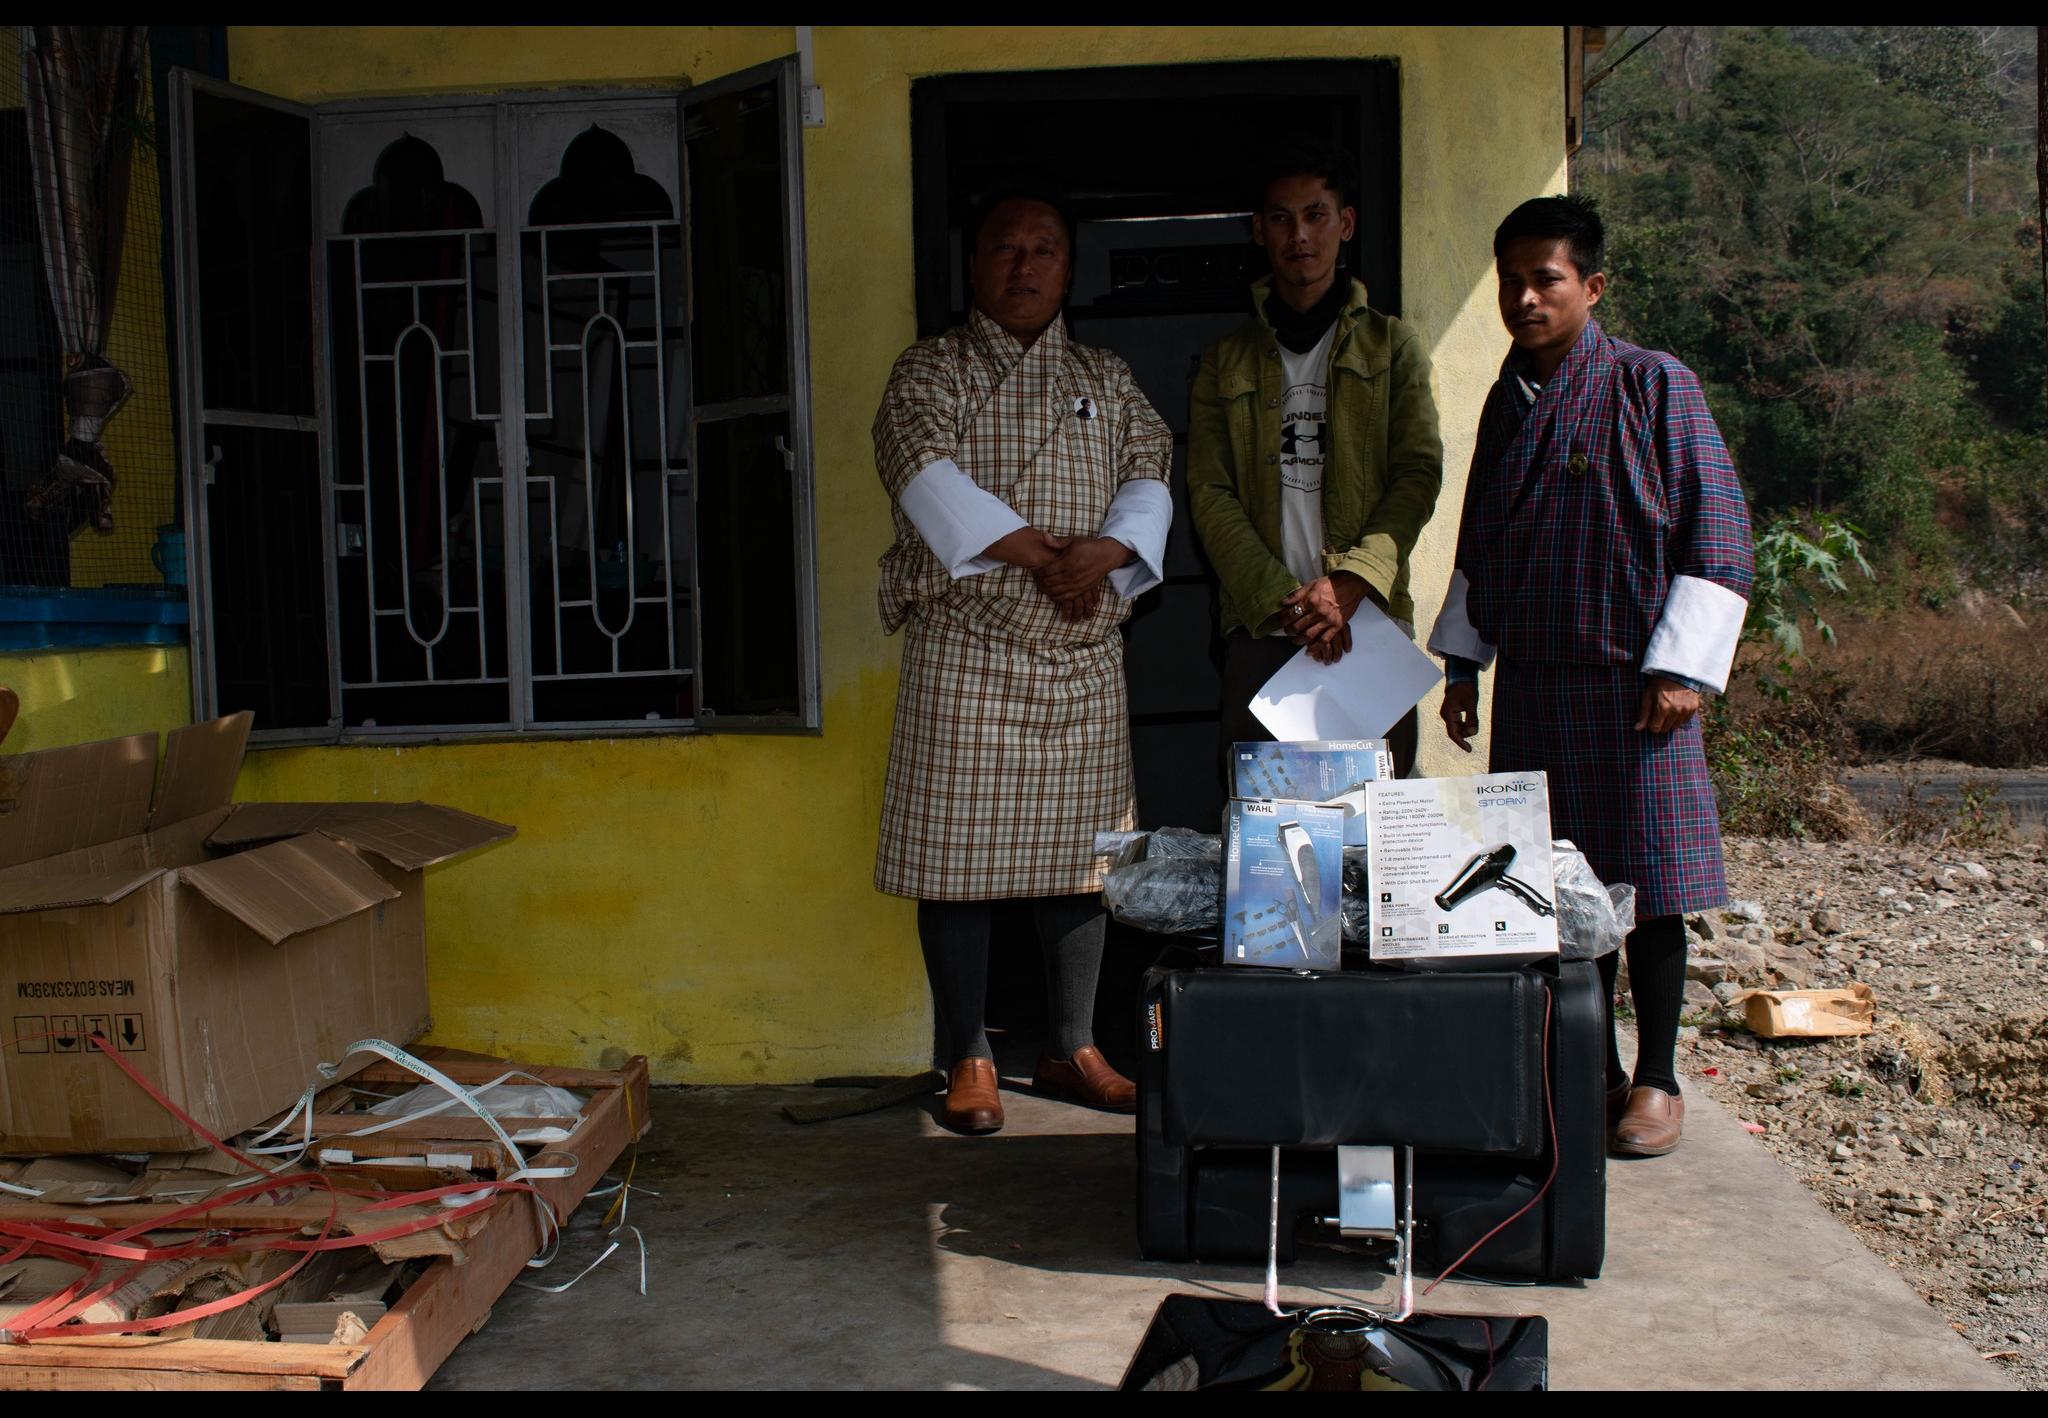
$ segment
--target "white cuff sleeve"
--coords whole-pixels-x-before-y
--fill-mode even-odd
[[[1112,500],[1098,535],[1119,540],[1132,549],[1137,559],[1111,572],[1108,579],[1116,592],[1128,601],[1163,581],[1163,558],[1173,513],[1171,494],[1163,481],[1146,478],[1125,482]]]
[[[1484,641],[1470,622],[1467,607],[1470,583],[1462,571],[1454,570],[1443,604],[1428,641],[1428,650],[1440,656],[1455,656],[1476,662],[1483,668],[1491,664],[1495,656],[1495,648]]]
[[[1705,684],[1718,693],[1725,688],[1746,615],[1747,599],[1711,580],[1680,575],[1673,580],[1660,621],[1653,632],[1643,663],[1644,673],[1674,675]]]
[[[899,500],[903,511],[941,563],[956,580],[992,570],[1003,564],[981,554],[1000,538],[1028,525],[1010,506],[975,483],[952,459],[942,459],[925,467],[905,486]]]

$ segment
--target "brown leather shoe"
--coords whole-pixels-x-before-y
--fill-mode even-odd
[[[1071,1059],[1061,1059],[1048,1054],[1041,1054],[1034,1073],[1034,1087],[1103,1110],[1119,1112],[1134,1112],[1137,1095],[1136,1085],[1115,1071],[1097,1048],[1091,1045],[1078,1049]]]
[[[942,1123],[956,1131],[969,1134],[985,1134],[997,1131],[1004,1125],[1004,1115],[999,1096],[999,1078],[992,1058],[968,1057],[955,1062],[941,1114]]]
[[[1682,1099],[1655,1087],[1642,1086],[1631,1090],[1626,1108],[1614,1134],[1613,1151],[1624,1155],[1643,1156],[1661,1156],[1674,1150],[1680,1143],[1684,1108]]]
[[[1605,1114],[1607,1131],[1611,1134],[1624,1113],[1633,1085],[1626,1082],[1606,1091],[1606,1110]]]

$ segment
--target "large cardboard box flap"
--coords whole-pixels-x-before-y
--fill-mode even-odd
[[[234,804],[224,820],[206,839],[209,846],[231,849],[298,836],[337,823],[356,820],[387,809],[391,805],[374,802],[319,802],[313,803],[259,802]]]
[[[232,801],[234,786],[241,769],[254,714],[246,711],[176,729],[168,735],[160,784],[150,822],[151,828],[162,828],[226,806]]]
[[[229,816],[207,839],[208,845],[225,850],[317,832],[408,871],[423,870],[517,835],[515,827],[448,807],[416,801],[407,803],[253,803],[236,805]]]
[[[143,832],[148,823],[150,794],[156,771],[156,735],[144,734],[0,758],[0,867],[10,867]]]
[[[112,904],[165,873],[163,868],[142,867],[133,869],[69,874],[37,875],[12,874],[11,880],[0,880],[0,916],[72,907]]]
[[[374,854],[404,870],[415,871],[449,861],[516,835],[516,828],[449,807],[423,803],[378,808],[375,812],[322,826],[319,831],[362,852]]]
[[[39,877],[92,875],[176,868],[203,862],[213,855],[206,850],[207,835],[225,817],[227,809],[219,809],[162,829],[80,848],[19,866],[0,869],[0,888]]]
[[[378,903],[395,899],[400,893],[344,846],[314,834],[275,843],[184,870],[181,879],[274,946],[296,934],[334,923]]]

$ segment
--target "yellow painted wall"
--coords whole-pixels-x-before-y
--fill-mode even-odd
[[[124,648],[0,655],[0,685],[15,689],[21,700],[20,718],[0,748],[9,753],[27,752],[104,739],[149,730],[162,733],[190,722],[189,668],[185,646]]]
[[[1403,28],[819,28],[814,41],[829,123],[805,133],[825,732],[819,739],[728,736],[391,748],[277,749],[252,756],[243,796],[430,798],[519,823],[518,841],[436,873],[428,894],[438,1040],[574,1064],[645,1051],[663,1082],[778,1081],[921,1065],[928,1037],[925,991],[909,904],[874,894],[869,879],[900,646],[880,634],[873,610],[874,561],[890,539],[888,511],[872,472],[868,427],[891,360],[914,336],[909,89],[913,77],[950,72],[1277,58],[1394,57],[1402,64],[1405,313],[1433,348],[1449,475],[1438,519],[1418,553],[1415,583],[1425,626],[1443,592],[1473,425],[1505,344],[1491,301],[1490,230],[1515,202],[1564,187],[1560,31]],[[787,28],[652,29],[231,29],[228,48],[235,81],[300,100],[576,84],[702,82],[793,50]],[[1471,759],[1431,748],[1429,771],[1469,771]],[[787,814],[762,843],[761,813]]]

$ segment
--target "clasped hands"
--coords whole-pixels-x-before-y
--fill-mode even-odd
[[[1297,645],[1303,646],[1314,661],[1326,665],[1336,663],[1353,646],[1348,622],[1371,592],[1366,580],[1352,573],[1339,571],[1299,587],[1284,598],[1281,607],[1281,626]]]
[[[1085,620],[1096,612],[1105,578],[1135,557],[1134,550],[1119,540],[1105,537],[1058,537],[1031,526],[1016,529],[988,547],[984,554],[998,561],[1029,570],[1041,591],[1055,603],[1063,619],[1071,622]]]

